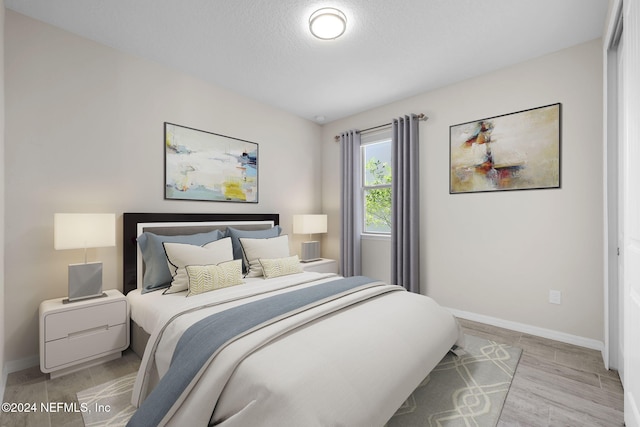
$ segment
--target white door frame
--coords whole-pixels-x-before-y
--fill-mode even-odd
[[[604,186],[603,192],[604,198],[604,296],[605,326],[604,335],[605,346],[603,352],[605,367],[609,369],[621,369],[619,365],[621,344],[619,338],[621,329],[619,303],[618,262],[618,166],[618,63],[617,46],[622,28],[621,24],[622,12],[622,0],[614,0],[603,44],[604,70],[604,87],[603,126],[605,142],[603,150]]]
[[[640,113],[640,0],[624,0],[622,7],[624,32],[623,55],[624,92],[624,127],[620,138],[624,163],[622,174],[624,193],[623,200],[624,240],[621,250],[624,266],[623,290],[624,313],[624,419],[627,427],[640,427],[640,124],[638,120]]]
[[[624,330],[623,348],[624,404],[624,420],[627,427],[640,427],[640,124],[637,119],[640,114],[640,0],[613,0],[611,13],[603,46],[605,62],[604,67],[604,137],[606,142],[603,150],[605,218],[604,226],[606,249],[604,254],[605,268],[605,350],[603,354],[607,367],[611,364],[614,352],[613,336]],[[620,251],[624,268],[623,276],[617,289],[622,295],[623,309],[618,311],[619,306],[609,293],[617,283],[610,282],[610,271],[617,268],[617,263],[610,262],[610,219],[610,198],[608,181],[614,174],[607,168],[611,163],[607,157],[611,152],[610,144],[615,136],[621,156],[620,175],[623,190],[620,220],[623,224],[624,240],[621,244]],[[611,71],[614,59],[613,54],[617,17],[621,13],[624,33],[622,70],[624,93],[619,111],[613,109],[613,90],[618,86]],[[617,332],[610,328],[621,311],[625,315]],[[622,117],[622,125],[617,135],[612,128],[617,127],[618,116]]]

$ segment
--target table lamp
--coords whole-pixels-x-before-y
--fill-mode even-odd
[[[87,248],[108,247],[115,246],[115,214],[63,213],[55,213],[54,218],[54,246],[56,250],[79,249],[84,249],[84,263],[78,264],[69,264],[68,269],[68,302],[104,296],[102,289],[102,262],[87,262]]]
[[[327,233],[327,215],[321,214],[306,214],[302,215],[294,215],[293,220],[293,234],[309,234],[311,240],[301,243],[301,262],[308,262],[320,259],[321,250],[319,241],[311,241],[312,234]]]

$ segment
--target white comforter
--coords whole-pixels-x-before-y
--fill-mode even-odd
[[[364,291],[369,294],[362,302],[362,295],[351,295],[290,317],[233,342],[217,355],[214,361],[179,403],[168,420],[168,425],[270,426],[382,426],[459,338],[458,328],[454,317],[428,297],[410,293],[385,285]],[[138,406],[168,369],[173,350],[183,330],[205,316],[251,300],[272,296],[271,289],[278,293],[335,279],[326,275],[304,273],[258,284],[244,285],[217,294],[215,305],[206,309],[194,309],[200,302],[186,298],[180,308],[164,314],[160,324],[186,310],[188,314],[179,316],[164,327],[157,327],[150,338],[134,389],[132,404]]]

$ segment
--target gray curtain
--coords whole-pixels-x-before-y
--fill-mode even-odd
[[[391,273],[392,283],[402,286],[412,292],[420,293],[420,216],[419,183],[419,152],[418,119],[415,114],[394,119],[392,123],[392,215],[391,248],[392,259],[391,266]]]
[[[341,133],[341,245],[340,270],[342,275],[346,277],[361,275],[361,252],[360,237],[363,218],[361,197],[360,144],[360,135],[358,131],[352,130]]]

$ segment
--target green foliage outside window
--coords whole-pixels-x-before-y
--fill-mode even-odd
[[[388,162],[383,162],[372,157],[366,163],[365,168],[367,179],[366,187],[374,187],[380,185],[385,185],[385,187],[375,188],[369,188],[365,190],[365,231],[384,232],[389,233],[391,229],[391,188],[392,176],[391,167]]]

